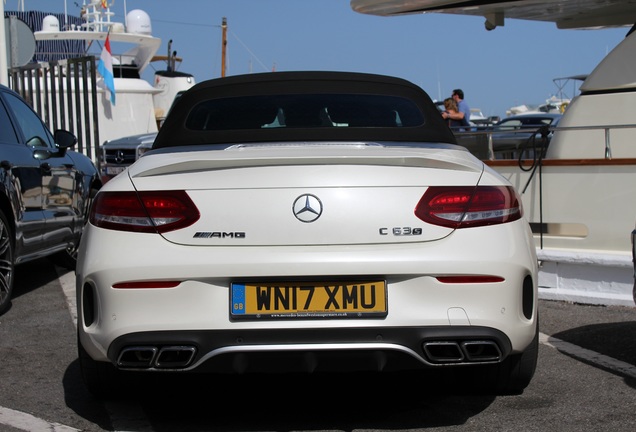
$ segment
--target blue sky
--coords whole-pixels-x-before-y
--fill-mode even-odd
[[[286,70],[336,70],[378,73],[404,78],[424,88],[434,100],[450,96],[452,88],[463,88],[470,107],[481,108],[485,115],[504,115],[507,108],[522,104],[540,104],[559,91],[552,79],[566,76],[590,73],[603,57],[623,39],[629,28],[597,30],[558,30],[554,24],[512,20],[490,32],[485,31],[482,18],[439,14],[416,15],[396,17],[376,17],[353,12],[347,0],[110,0],[115,21],[124,22],[125,10],[142,9],[151,17],[153,35],[162,39],[162,46],[158,54],[166,54],[168,40],[173,39],[173,48],[183,60],[178,70],[194,74],[197,82],[221,76],[222,18],[227,17],[227,75]],[[83,0],[6,0],[5,11],[18,10],[19,4],[24,3],[25,9],[60,12],[78,15]],[[570,97],[575,89],[570,85],[565,90]],[[143,76],[152,80],[152,69]]]

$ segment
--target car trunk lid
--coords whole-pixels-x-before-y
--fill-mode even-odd
[[[185,190],[202,215],[196,223],[186,228],[161,234],[168,240],[180,244],[204,246],[250,246],[362,244],[420,242],[437,240],[451,234],[451,228],[427,224],[415,216],[414,209],[429,186],[476,185],[482,174],[484,166],[467,152],[451,146],[429,146],[422,148],[399,146],[394,147],[376,143],[333,144],[296,144],[233,146],[221,151],[183,152],[148,155],[131,167],[129,174],[137,190]]]

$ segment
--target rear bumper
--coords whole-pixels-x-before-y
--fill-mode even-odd
[[[379,371],[413,370],[431,367],[497,363],[505,359],[511,352],[511,341],[500,331],[491,328],[460,326],[456,327],[437,327],[318,329],[236,330],[175,332],[171,331],[128,334],[117,339],[112,343],[108,351],[108,359],[119,368],[128,370],[203,371],[222,373],[308,372]]]
[[[143,247],[121,248],[121,233],[89,228],[77,270],[78,320],[80,342],[93,360],[117,364],[124,350],[138,346],[141,350],[128,352],[133,359],[137,354],[149,364],[132,366],[149,369],[170,369],[169,363],[177,362],[180,370],[199,369],[208,366],[241,371],[234,363],[249,357],[328,357],[336,352],[348,357],[364,352],[364,357],[400,357],[417,368],[442,364],[462,364],[473,341],[487,341],[481,348],[500,353],[500,359],[523,352],[533,341],[537,326],[537,272],[534,245],[517,230],[512,230],[502,243],[477,235],[480,230],[466,230],[436,244],[363,245],[344,247],[240,247],[198,248],[169,244],[157,236],[144,239]],[[314,280],[338,280],[349,277],[361,277],[387,281],[388,314],[379,318],[251,320],[231,320],[230,283],[248,279],[291,280],[298,278]],[[449,283],[440,281],[437,276],[467,275],[500,275],[502,282],[472,283]],[[113,289],[120,281],[180,281],[174,288]],[[168,356],[157,365],[151,359],[162,351]],[[126,244],[132,244],[139,235],[126,233]],[[443,342],[429,347],[428,355],[423,348],[424,341]],[[434,356],[449,357],[438,363]]]

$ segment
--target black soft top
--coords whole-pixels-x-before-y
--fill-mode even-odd
[[[443,120],[433,102],[424,90],[408,81],[399,78],[370,74],[343,72],[277,72],[232,76],[201,82],[184,93],[175,103],[154,141],[153,149],[206,144],[220,144],[299,141],[378,141],[456,143],[454,136]]]

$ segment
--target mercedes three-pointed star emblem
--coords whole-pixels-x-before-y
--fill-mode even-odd
[[[316,196],[309,194],[303,194],[294,201],[292,209],[296,218],[302,222],[308,223],[316,221],[321,216],[323,207],[322,208],[322,203]]]

